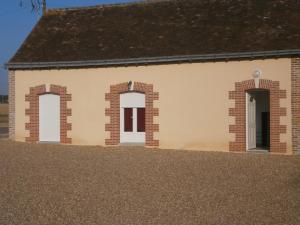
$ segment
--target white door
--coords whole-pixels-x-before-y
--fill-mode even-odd
[[[145,95],[141,93],[125,93],[120,95],[120,143],[136,143],[145,144]]]
[[[250,93],[247,93],[247,136],[248,140],[247,142],[248,146],[248,150],[257,148],[256,147],[256,100],[254,95]]]
[[[39,141],[42,142],[60,142],[60,96],[53,94],[45,94],[40,96],[39,97]]]

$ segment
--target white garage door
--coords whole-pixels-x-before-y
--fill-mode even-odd
[[[60,142],[60,96],[53,94],[47,94],[39,96],[39,136],[40,142]]]

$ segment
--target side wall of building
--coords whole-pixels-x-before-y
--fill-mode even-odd
[[[154,108],[159,108],[159,115],[154,117],[154,123],[159,125],[159,132],[154,133],[154,139],[159,140],[159,148],[168,149],[179,149],[225,151],[229,151],[229,143],[235,140],[235,134],[229,133],[229,126],[235,124],[235,118],[230,116],[229,109],[235,107],[235,101],[230,98],[229,93],[236,90],[236,83],[253,79],[252,74],[257,68],[262,71],[262,79],[279,82],[280,90],[286,90],[286,98],[280,98],[280,107],[287,109],[286,116],[280,116],[280,124],[286,127],[286,132],[280,135],[280,142],[286,143],[288,152],[292,153],[291,98],[291,59],[279,59],[275,60],[262,60],[227,62],[194,63],[190,64],[144,66],[132,67],[101,68],[81,69],[51,70],[15,71],[16,116],[15,137],[16,141],[24,141],[29,134],[24,125],[29,122],[29,118],[24,111],[29,108],[29,103],[25,101],[25,95],[29,94],[30,88],[45,84],[47,88],[51,85],[59,85],[67,88],[67,92],[72,95],[72,101],[68,102],[68,108],[72,109],[72,116],[68,117],[68,123],[72,123],[72,130],[68,131],[68,135],[72,140],[72,144],[85,145],[105,145],[105,140],[110,138],[110,132],[106,132],[105,125],[109,123],[109,118],[105,113],[105,109],[110,107],[109,102],[105,98],[105,94],[110,92],[111,85],[121,84],[130,81],[153,85],[153,91],[159,93],[159,99],[154,102]]]

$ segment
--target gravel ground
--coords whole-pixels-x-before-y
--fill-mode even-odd
[[[66,224],[70,225],[111,224],[121,225],[126,224],[146,225],[150,224],[173,225],[189,225],[196,224],[219,225],[242,225],[246,224],[273,225],[300,225],[300,156],[290,156],[259,154],[240,154],[162,150],[158,151],[140,148],[110,148],[49,145],[33,145],[2,140],[0,144],[0,225],[18,224],[31,225]]]

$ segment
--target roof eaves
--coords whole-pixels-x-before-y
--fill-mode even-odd
[[[226,53],[218,54],[189,55],[177,56],[153,57],[136,58],[124,59],[100,60],[73,61],[47,62],[26,62],[8,63],[5,65],[7,69],[15,70],[20,69],[45,69],[47,68],[52,69],[67,68],[90,67],[101,67],[124,66],[137,65],[158,64],[194,62],[209,61],[219,61],[236,60],[255,59],[276,58],[293,57],[300,56],[300,49],[295,49],[293,50],[264,51],[254,52]]]

